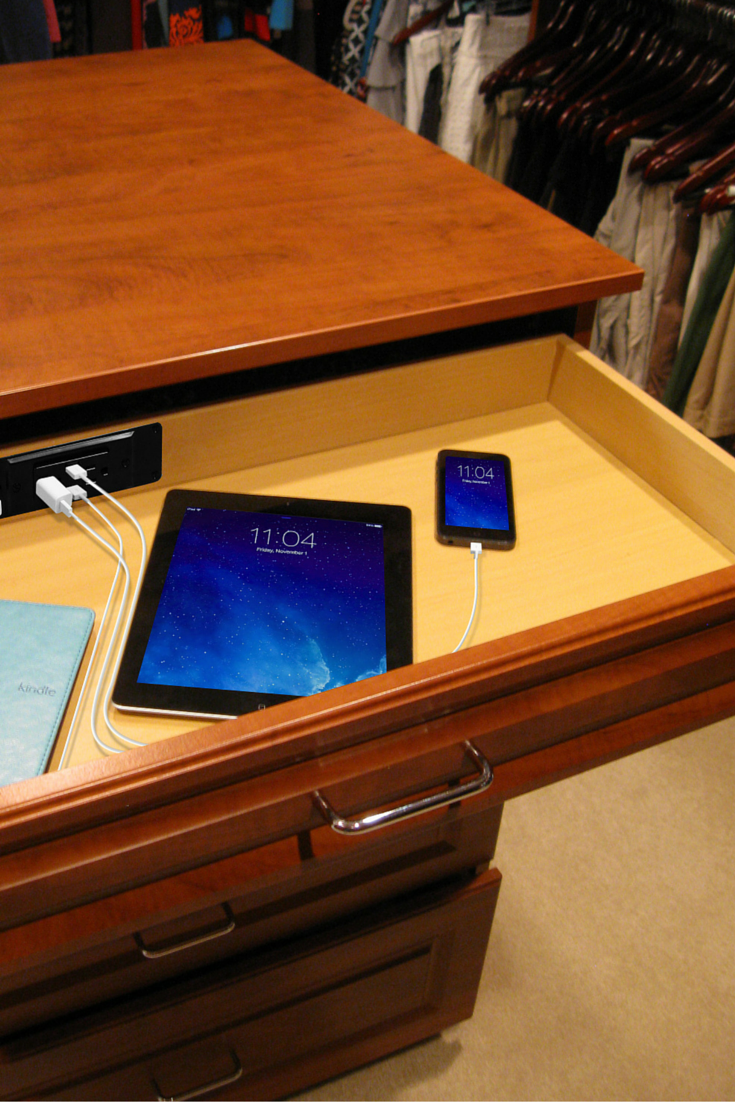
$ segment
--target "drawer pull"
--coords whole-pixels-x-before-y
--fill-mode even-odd
[[[166,1096],[162,1094],[156,1080],[152,1076],[152,1083],[157,1095],[158,1102],[186,1102],[231,1084],[240,1079],[243,1074],[243,1067],[236,1053],[230,1048],[230,1054],[235,1066],[234,1071],[225,1077],[202,1085],[188,1092],[174,1096]]]
[[[340,817],[321,792],[317,790],[313,794],[314,802],[334,830],[339,833],[346,834],[363,833],[452,804],[485,791],[493,781],[493,769],[487,759],[470,741],[462,743],[464,748],[480,771],[480,776],[444,792],[421,798],[397,807],[352,819]]]
[[[150,949],[146,947],[139,932],[134,934],[135,941],[142,955],[149,960],[155,960],[205,943],[216,939],[234,931],[236,924],[235,918],[227,903],[222,905],[228,920],[225,925],[211,932],[191,938],[169,947],[161,949]]]

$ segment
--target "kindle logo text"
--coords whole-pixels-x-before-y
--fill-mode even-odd
[[[34,694],[46,696],[56,696],[56,690],[47,685],[37,686],[30,683],[24,683],[21,681],[18,687],[18,691],[28,694]]]

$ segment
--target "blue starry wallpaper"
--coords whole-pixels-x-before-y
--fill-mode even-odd
[[[381,673],[387,669],[382,526],[358,522],[210,509],[188,509],[181,526],[139,675],[138,682],[299,696],[305,696]]]
[[[505,471],[501,460],[483,460],[447,455],[445,463],[445,523],[452,526],[482,528],[508,531],[510,527],[506,492]]]

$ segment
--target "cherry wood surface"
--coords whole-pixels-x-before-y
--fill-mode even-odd
[[[731,683],[735,656],[734,567],[704,577],[527,633],[459,655],[392,672],[376,679],[222,724],[214,741],[206,729],[125,754],[124,759],[79,766],[71,780],[58,773],[16,786],[19,804],[9,803],[13,788],[7,788],[3,836],[6,851],[0,859],[0,925],[8,928],[311,829],[323,823],[311,797],[315,789],[325,790],[342,813],[371,809],[471,774],[472,767],[461,744],[471,738],[497,766],[561,743],[570,746],[569,769],[574,769],[574,738],[630,720],[640,746],[650,743],[647,714]],[[491,792],[499,803],[507,796],[497,779]]]
[[[592,302],[603,295],[636,288],[642,272],[543,210],[252,41],[242,41],[4,66],[0,70],[2,171],[0,184],[0,417],[249,368]]]
[[[338,927],[350,914],[469,870],[486,869],[494,854],[502,809],[484,797],[372,835],[357,845],[326,827],[247,852],[209,866],[0,934],[0,1036],[41,1024],[46,1020],[174,978],[184,972],[208,967],[225,958],[326,925]],[[167,953],[146,958],[143,949]]]
[[[350,921],[292,942],[278,942],[259,954],[236,956],[219,966],[58,1023],[30,1034],[18,1034],[0,1043],[0,1093],[1,1097],[146,1098],[183,1094],[224,1074],[220,1056],[230,1048],[241,1060],[246,1075],[218,1098],[274,1097],[426,1037],[472,1013],[500,883],[498,870],[491,870],[476,878],[458,878],[356,916]],[[202,1075],[201,1048],[205,1047],[209,1068]]]
[[[229,1052],[240,1043],[264,1060],[218,1097],[280,1096],[427,1036],[471,1012],[500,880],[494,871],[450,899],[437,887],[416,902],[415,887],[462,869],[472,874],[491,858],[503,801],[735,712],[735,567],[729,567],[350,686],[206,729],[2,789],[0,796],[0,991],[6,1029],[33,1028],[0,1044],[0,1094],[21,1097],[147,1097],[187,1090],[228,1071]],[[5,171],[0,175],[0,419],[172,383],[572,306],[640,285],[641,272],[558,220],[251,41],[0,68]],[[337,839],[324,824],[311,795],[320,788],[343,814],[359,813],[452,785],[474,773],[466,738],[488,755],[496,773],[487,794],[414,825],[401,825],[374,839]],[[218,920],[222,902],[233,905],[240,940],[231,956],[224,941],[155,966],[152,986],[138,967],[135,932],[155,946]],[[371,1022],[350,1025],[356,993],[370,1003]],[[280,1037],[303,1044],[299,1053],[270,1047]],[[322,1019],[345,1030],[321,1035]]]

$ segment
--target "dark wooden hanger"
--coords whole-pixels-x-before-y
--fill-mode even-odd
[[[392,41],[392,45],[396,46],[400,45],[416,34],[430,26],[434,23],[438,22],[442,15],[449,11],[454,1],[455,0],[443,0],[438,7],[431,9],[413,23],[396,34]]]
[[[549,90],[544,107],[540,114],[541,119],[546,120],[554,116],[560,117],[570,103],[575,103],[592,82],[598,81],[617,64],[629,52],[631,33],[631,27],[613,18],[602,22],[593,40],[587,44],[585,61],[577,67],[567,71]]]
[[[625,143],[637,134],[654,132],[657,127],[677,121],[685,107],[683,95],[694,86],[704,71],[705,61],[700,54],[693,57],[685,46],[676,44],[658,71],[657,87],[641,97],[632,98],[630,106],[612,115],[597,126],[594,132],[595,141],[604,143],[608,148]]]
[[[481,81],[479,92],[489,98],[508,88],[525,85],[550,56],[567,50],[572,44],[588,9],[588,0],[561,0],[549,24],[539,35]]]
[[[717,101],[705,106],[680,125],[660,137],[649,146],[639,151],[632,159],[629,165],[629,172],[644,171],[652,160],[669,152],[675,152],[683,142],[697,133],[710,121],[716,116],[720,108]],[[722,91],[727,92],[728,85]]]
[[[644,170],[644,179],[653,183],[679,174],[683,168],[688,169],[690,162],[701,157],[712,157],[717,155],[724,145],[729,143],[732,134],[735,134],[735,77],[728,82],[727,88],[717,100],[695,119],[698,124],[688,135],[669,145],[648,162]]]
[[[680,201],[691,196],[709,184],[724,182],[722,178],[735,170],[735,142],[731,141],[714,156],[691,172],[674,191],[674,201]]]
[[[712,214],[735,208],[735,169],[725,175],[721,181],[711,188],[707,189],[700,203],[700,214]]]
[[[632,68],[625,67],[620,77],[579,109],[579,129],[599,139],[604,132],[603,122],[612,127],[612,119],[622,112],[630,111],[633,104],[638,104],[647,97],[658,92],[662,86],[667,85],[671,78],[671,63],[677,59],[678,44],[660,28],[656,28],[648,39],[644,38],[643,51],[638,57],[634,56]]]
[[[651,47],[651,42],[656,32],[647,28],[631,28],[632,41],[617,65],[610,68],[596,84],[586,90],[582,97],[566,107],[558,123],[561,132],[580,130],[587,123],[590,115],[598,120],[606,111],[604,97],[610,95],[614,89],[624,86],[635,78]]]
[[[593,3],[588,8],[578,32],[572,43],[565,50],[547,55],[545,68],[536,73],[533,79],[537,87],[524,103],[520,113],[523,118],[544,117],[550,109],[555,109],[559,103],[563,90],[572,86],[575,80],[579,81],[579,74],[598,64],[601,51],[610,38],[611,28],[610,14],[603,3]],[[519,83],[523,83],[524,73],[519,73]]]

